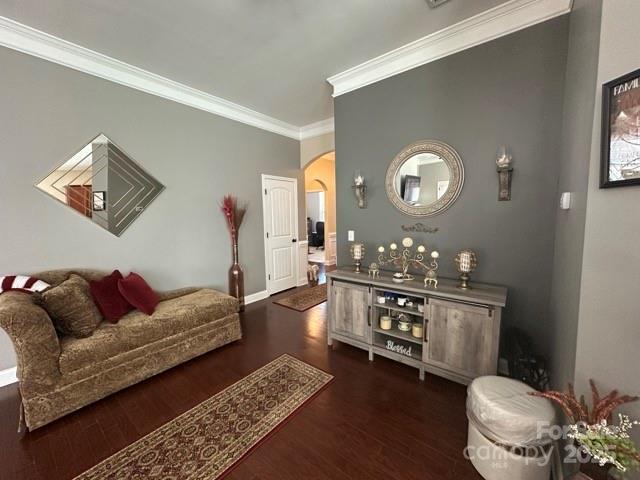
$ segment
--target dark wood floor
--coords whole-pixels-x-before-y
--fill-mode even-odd
[[[226,478],[235,480],[258,479],[403,479],[408,480],[453,479],[481,479],[461,454],[466,442],[465,387],[428,374],[424,383],[418,380],[417,370],[379,357],[370,364],[366,352],[338,343],[331,350],[326,344],[326,305],[321,305],[301,313],[273,304],[271,298],[249,306],[242,317],[244,339],[191,361],[130,388],[33,432],[20,436],[16,432],[19,399],[15,385],[0,388],[0,479],[70,479],[183,412],[189,409],[283,353],[289,353],[334,375],[335,381],[233,470]]]

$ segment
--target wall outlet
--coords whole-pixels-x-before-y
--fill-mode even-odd
[[[349,230],[348,233],[348,241],[352,242],[355,241],[355,232],[353,230]]]

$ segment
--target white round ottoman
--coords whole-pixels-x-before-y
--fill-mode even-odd
[[[552,462],[553,442],[546,433],[555,423],[555,411],[549,400],[528,395],[533,389],[520,381],[496,376],[486,376],[475,379],[468,387],[467,406],[467,416],[469,420],[468,441],[465,453],[479,473],[487,480],[549,480]]]

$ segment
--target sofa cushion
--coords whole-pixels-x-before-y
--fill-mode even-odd
[[[141,355],[146,353],[144,347],[166,338],[214,321],[238,311],[238,303],[237,299],[211,289],[202,289],[193,293],[159,303],[154,313],[150,316],[138,311],[129,312],[116,324],[102,323],[90,338],[80,339],[66,337],[61,339],[60,369],[63,374],[87,367],[129,351],[140,349]]]
[[[117,323],[122,316],[123,316],[135,308],[123,297],[118,288],[118,283],[123,277],[119,270],[114,270],[112,273],[99,280],[93,280],[89,282],[92,296],[105,319],[113,323]]]
[[[56,329],[63,334],[81,338],[91,336],[102,320],[102,316],[91,298],[88,282],[78,275],[72,273],[66,281],[41,293],[34,293],[34,301],[42,306],[48,313],[51,318]]]
[[[73,273],[79,275],[89,282],[93,280],[99,280],[109,273],[108,272],[99,270],[76,268],[71,269],[61,269],[44,271],[33,274],[35,276],[45,282],[54,286],[58,285],[69,278],[70,274]]]
[[[159,301],[158,296],[141,276],[134,272],[132,272],[125,278],[118,280],[118,289],[122,296],[126,299],[128,303],[147,315],[152,315]]]

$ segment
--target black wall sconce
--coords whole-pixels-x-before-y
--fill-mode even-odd
[[[499,201],[507,201],[511,200],[511,189],[513,169],[513,163],[512,156],[508,153],[506,145],[499,148],[498,157],[496,161],[497,170],[499,177],[499,195],[498,197]]]
[[[353,189],[358,202],[358,208],[366,208],[366,193],[367,187],[363,176],[360,171],[361,170],[356,170],[354,177],[354,183],[352,186]]]

